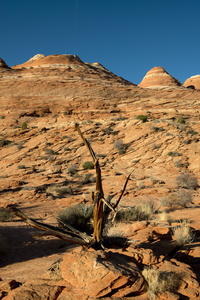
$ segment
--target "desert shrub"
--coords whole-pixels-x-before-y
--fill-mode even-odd
[[[148,116],[144,115],[139,115],[135,117],[137,118],[136,119],[143,121],[143,122],[147,122],[148,118]]]
[[[46,154],[52,155],[56,155],[58,153],[53,150],[54,149],[48,148],[46,148],[45,151]]]
[[[76,174],[77,172],[76,164],[71,164],[67,170],[68,173],[72,176]]]
[[[179,116],[179,118],[177,120],[178,123],[181,124],[185,124],[185,118],[184,120],[183,116]]]
[[[162,293],[168,291],[176,291],[179,287],[181,282],[181,278],[179,274],[172,272],[161,271],[151,268],[145,268],[142,272],[142,273],[148,284],[148,293],[151,298],[156,298],[159,293]]]
[[[82,232],[86,232],[87,234],[91,234],[93,231],[93,226],[92,222],[93,214],[93,205],[80,204],[70,207],[68,207],[61,211],[59,213],[57,217],[58,222],[61,227],[63,227],[65,223],[66,224],[71,226],[76,229]]]
[[[189,189],[195,189],[199,186],[198,183],[197,178],[195,176],[191,175],[188,173],[184,173],[180,174],[180,175],[176,177],[176,182],[179,187],[181,187]]]
[[[21,130],[26,130],[27,128],[27,124],[28,123],[24,122],[21,127],[23,129]]]
[[[176,151],[171,151],[167,153],[169,154],[167,155],[174,157],[181,156],[182,154]]]
[[[166,222],[171,225],[171,224],[173,220],[172,219],[166,211],[164,211],[160,213],[159,214],[158,216],[160,221],[162,222]]]
[[[182,190],[178,190],[177,192],[171,193],[166,197],[162,200],[162,204],[165,206],[173,208],[174,207],[179,206],[177,207],[182,207],[186,208],[190,206],[192,201],[192,193],[188,191]]]
[[[18,146],[17,144],[17,149],[20,150],[23,148],[24,142],[25,141],[20,141],[22,142],[19,142]]]
[[[122,141],[123,140],[116,140],[114,143],[114,148],[117,149],[119,154],[121,155],[125,153],[126,151],[126,149]]]
[[[131,207],[124,209],[118,210],[116,214],[115,221],[118,222],[123,222],[128,223],[133,221],[142,220],[150,220],[155,211],[154,205],[152,202],[148,202],[137,206]]]
[[[191,135],[192,136],[197,134],[199,132],[194,131],[196,130],[190,129],[187,131],[187,135]]]
[[[26,167],[27,166],[21,164],[16,167],[19,169],[25,169]]]
[[[181,246],[182,246],[187,243],[191,243],[193,240],[195,236],[192,230],[187,222],[188,221],[184,221],[179,225],[177,226],[172,229],[173,235],[177,243]]]
[[[160,147],[161,146],[154,143],[152,146],[153,149],[156,150],[154,149],[159,149]]]
[[[11,144],[13,142],[9,140],[2,138],[4,139],[0,140],[0,147],[6,146]]]
[[[95,176],[91,173],[86,173],[81,179],[80,181],[82,185],[83,184],[94,183],[96,180]]]
[[[87,161],[82,164],[84,165],[82,165],[85,170],[90,169],[94,169],[94,165],[93,162],[89,161]]]
[[[13,220],[13,214],[10,212],[6,210],[1,210],[0,213],[0,222],[8,222]]]
[[[55,188],[55,192],[60,195],[68,194],[72,194],[72,190],[71,186],[66,186],[68,187],[65,186],[61,186],[63,187],[57,187]]]
[[[113,128],[109,127],[105,127],[107,128],[103,129],[104,134],[111,135],[117,135],[118,133],[118,132],[113,130]]]

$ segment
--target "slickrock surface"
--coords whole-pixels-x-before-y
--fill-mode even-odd
[[[112,277],[109,284],[110,292],[103,294],[108,299],[117,295],[125,299],[150,299],[151,293],[141,289],[142,283],[146,282],[141,273],[147,267],[162,271],[162,276],[168,276],[171,272],[181,278],[176,288],[156,293],[156,299],[199,299],[200,265],[200,196],[199,190],[200,176],[200,123],[199,119],[200,103],[200,91],[181,86],[161,68],[154,68],[154,74],[143,80],[154,80],[152,84],[160,82],[161,89],[142,88],[117,76],[98,63],[84,63],[76,55],[55,55],[45,56],[40,54],[35,56],[26,63],[9,68],[0,67],[0,99],[1,103],[0,122],[0,218],[9,204],[15,204],[30,217],[47,224],[56,225],[58,212],[66,207],[80,203],[92,204],[91,193],[95,188],[94,180],[86,181],[86,174],[91,173],[95,177],[95,170],[84,170],[83,163],[92,160],[74,128],[74,123],[78,121],[82,130],[98,156],[101,169],[105,196],[116,193],[113,202],[119,197],[127,176],[132,172],[125,194],[120,202],[119,210],[140,205],[143,209],[138,215],[135,221],[116,223],[109,231],[110,235],[120,234],[128,238],[130,242],[126,247],[110,246],[103,255],[110,253],[128,257],[133,270],[137,270],[141,285],[129,293],[125,290],[132,287],[135,278],[132,274],[128,283],[116,286],[112,278],[120,278],[119,271],[128,266],[124,261],[118,269],[112,265]],[[85,264],[86,269],[91,269],[85,275],[86,288],[83,288],[83,270],[75,258],[70,268],[73,275],[68,280],[65,265],[67,258],[80,254],[81,249],[56,238],[47,236],[38,236],[38,230],[28,226],[15,216],[14,220],[0,221],[0,299],[46,299],[46,295],[51,299],[97,299],[99,290],[91,294],[86,289],[95,284],[90,274],[99,275],[94,264]],[[177,225],[183,224],[186,219],[192,235],[181,246],[173,233]],[[144,210],[152,206],[155,208],[149,218],[144,218]],[[98,255],[91,251],[85,251],[83,256]],[[80,279],[79,284],[75,284],[75,274]],[[69,167],[76,170],[75,175],[70,172]],[[105,265],[109,264],[109,258]]]
[[[155,67],[148,71],[147,73],[139,85],[141,87],[149,88],[168,87],[168,86],[173,87],[177,87],[182,85],[178,80],[173,77],[174,76],[169,75],[163,67]]]
[[[192,89],[194,88],[200,90],[200,75],[194,75],[196,76],[192,76],[185,81],[184,84],[185,87],[188,87]]]

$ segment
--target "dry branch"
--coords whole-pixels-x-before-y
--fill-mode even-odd
[[[122,191],[118,199],[115,204],[111,204],[112,197],[105,201],[102,185],[101,171],[100,167],[99,162],[90,144],[81,131],[77,122],[75,128],[79,134],[85,145],[89,151],[94,163],[96,174],[96,190],[92,196],[94,203],[94,211],[93,215],[94,219],[94,230],[93,237],[88,236],[86,233],[83,233],[75,229],[69,225],[65,223],[65,229],[63,229],[42,223],[27,217],[27,216],[15,207],[11,206],[10,209],[18,216],[31,226],[45,232],[40,235],[52,235],[69,242],[74,244],[78,244],[83,246],[90,247],[96,245],[99,247],[102,247],[102,233],[108,219],[110,212],[114,211],[114,218],[116,214],[115,208],[116,209],[125,191],[128,182],[130,178],[131,172],[127,178]]]

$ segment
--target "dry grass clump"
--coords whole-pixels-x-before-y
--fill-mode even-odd
[[[13,214],[10,212],[6,210],[0,210],[0,222],[8,222],[13,220]]]
[[[77,169],[76,164],[71,164],[67,170],[68,174],[71,174],[69,175],[73,176],[77,174]]]
[[[195,235],[192,230],[187,221],[183,221],[180,225],[177,226],[172,229],[173,235],[177,243],[181,246],[185,245],[183,244],[191,243],[194,239]]]
[[[126,152],[126,148],[125,147],[122,140],[116,140],[114,143],[114,148],[117,149],[119,154],[121,155],[125,153]]]
[[[190,206],[192,202],[192,193],[190,191],[182,190],[178,190],[177,192],[171,193],[166,197],[163,199],[162,204],[167,207],[173,208],[177,207],[181,207],[186,208]]]
[[[73,193],[72,188],[71,186],[49,186],[46,190],[46,192],[47,194],[58,195],[72,194]]]
[[[86,232],[87,234],[91,234],[93,231],[93,226],[92,222],[93,216],[93,205],[80,204],[69,207],[68,207],[61,211],[59,213],[57,217],[58,222],[61,227],[64,227],[64,224],[69,225],[78,230],[82,232]]]
[[[183,173],[182,174],[176,177],[176,181],[178,186],[181,187],[189,189],[195,189],[199,186],[198,183],[197,178],[194,176],[187,173],[188,174]]]
[[[118,222],[123,222],[128,223],[130,222],[140,220],[138,221],[145,220],[150,220],[155,212],[155,208],[154,203],[149,201],[150,202],[144,203],[143,203],[140,205],[135,206],[124,209],[118,210],[116,214],[115,221]]]
[[[95,176],[91,173],[86,173],[80,180],[81,184],[85,184],[92,183],[96,182],[96,180]]]
[[[162,211],[164,212],[159,213],[158,217],[161,222],[165,222],[169,224],[171,224],[173,220],[172,219],[166,211]]]
[[[179,288],[181,279],[179,274],[173,272],[169,272],[161,271],[155,269],[149,268],[144,268],[143,272],[142,273],[147,282],[148,286],[148,293],[151,299],[152,298],[157,298],[157,295],[162,293],[168,291],[172,292],[177,290]]]

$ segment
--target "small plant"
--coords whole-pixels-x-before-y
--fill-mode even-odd
[[[117,211],[115,219],[116,222],[123,222],[128,223],[130,222],[140,220],[138,221],[145,220],[150,220],[155,211],[154,205],[152,202],[148,202],[137,206],[131,207]]]
[[[55,189],[55,192],[60,195],[71,194],[72,194],[72,190],[71,186],[66,187],[64,186],[60,187],[56,187]]]
[[[96,180],[96,179],[93,174],[89,173],[87,173],[80,179],[82,180],[80,180],[82,184],[94,183]]]
[[[93,214],[93,205],[77,204],[79,205],[75,205],[72,207],[68,207],[63,210],[59,213],[57,218],[58,222],[61,227],[65,227],[65,224],[69,225],[78,230],[82,232],[86,232],[87,234],[91,234],[93,231],[93,226],[92,222]]]
[[[190,206],[192,201],[192,196],[191,192],[183,190],[178,190],[178,191],[174,193],[170,193],[168,196],[163,199],[162,203],[163,205],[171,208],[176,207],[181,207],[186,208]]]
[[[4,139],[0,140],[0,147],[6,146],[11,144],[13,142],[9,140],[2,138]]]
[[[45,151],[46,154],[52,155],[56,155],[58,153],[53,150],[54,149],[48,148],[46,148]]]
[[[93,162],[89,161],[87,161],[82,164],[84,165],[82,165],[85,170],[92,169],[94,169],[94,165]]]
[[[72,176],[78,173],[77,172],[76,164],[71,164],[68,169],[67,172]]]
[[[13,220],[13,216],[9,211],[5,210],[1,210],[0,213],[0,222],[8,222]]]
[[[189,189],[195,189],[199,186],[198,183],[197,178],[194,176],[187,173],[188,174],[183,173],[182,174],[176,177],[176,181],[178,186],[181,187]]]
[[[167,153],[169,154],[167,155],[174,157],[181,156],[182,154],[176,151],[171,151]]]
[[[179,116],[179,118],[177,120],[178,123],[181,124],[185,124],[185,118],[184,120],[183,116]]]
[[[181,280],[181,278],[179,274],[172,272],[161,271],[151,268],[144,268],[143,272],[142,273],[148,284],[148,293],[151,298],[156,298],[158,294],[168,291],[175,291],[179,288]]]
[[[20,169],[26,169],[26,166],[21,164],[22,165],[18,165],[17,168]]]
[[[114,143],[114,148],[117,149],[119,154],[121,155],[125,153],[126,151],[126,149],[122,141],[123,140],[116,140]]]
[[[187,135],[191,135],[192,136],[197,134],[197,132],[195,130],[191,129],[190,128],[187,132]]]
[[[27,128],[27,124],[28,123],[24,122],[21,127],[23,129],[21,130],[26,130]]]
[[[172,229],[173,235],[177,243],[181,246],[182,246],[187,243],[191,243],[194,239],[195,236],[192,230],[187,222],[188,221],[184,221],[183,223],[178,226],[177,226]]]
[[[118,133],[119,132],[115,131],[110,127],[107,127],[103,130],[105,134],[110,135],[117,135]]]
[[[135,119],[141,120],[143,122],[147,122],[148,118],[148,116],[144,115],[139,115],[135,117],[137,118]]]

